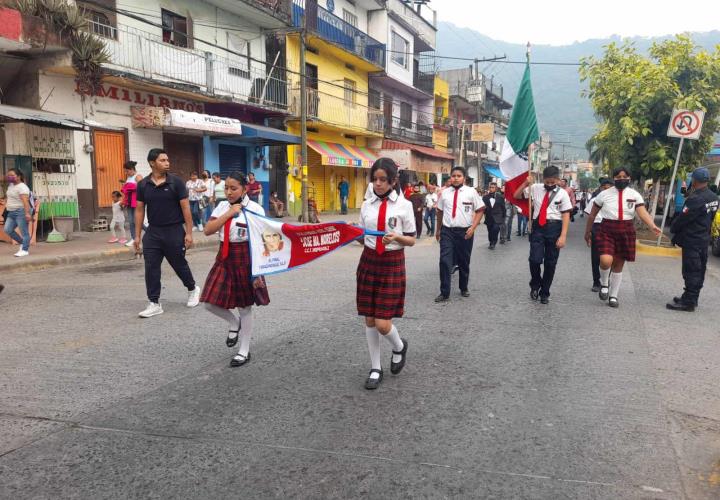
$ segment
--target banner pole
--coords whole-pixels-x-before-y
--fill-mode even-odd
[[[665,224],[667,219],[670,204],[670,200],[673,190],[675,178],[676,177],[680,159],[684,143],[684,137],[681,137],[679,145],[675,163],[674,168],[670,182],[668,191],[666,194],[665,207],[663,212],[663,216],[661,224],[661,231],[658,237],[656,246],[660,246],[661,240],[664,233]]]
[[[528,200],[528,213],[527,230],[529,236],[532,232],[533,213],[532,186],[532,179],[529,183]],[[531,158],[528,154],[528,178],[531,178],[533,168]],[[528,40],[526,51],[526,58],[528,65],[530,62],[530,53],[531,45]],[[530,148],[528,148],[528,153],[530,152]]]

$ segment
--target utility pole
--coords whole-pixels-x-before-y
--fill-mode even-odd
[[[307,223],[308,219],[309,206],[308,199],[308,170],[307,139],[307,94],[305,41],[305,28],[300,30],[300,72],[300,95],[301,118],[300,125],[301,131],[301,176],[302,222]]]

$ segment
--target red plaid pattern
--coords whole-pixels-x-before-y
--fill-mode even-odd
[[[215,262],[208,275],[199,301],[206,303],[210,303],[226,309],[241,308],[256,304],[252,283],[249,250],[248,242],[236,243],[231,242],[229,246],[229,254],[226,260],[222,260],[222,242]]]
[[[356,298],[358,315],[383,319],[390,319],[404,316],[404,302],[406,287],[406,278],[404,250],[388,251],[380,255],[373,250],[365,247],[359,262],[357,270],[357,294]]]
[[[635,261],[636,251],[636,233],[633,220],[625,220],[623,221],[606,219],[601,222],[599,229],[596,234],[596,244],[599,255],[610,255],[620,257],[629,262]]]

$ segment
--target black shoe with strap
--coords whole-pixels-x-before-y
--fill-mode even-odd
[[[391,357],[391,368],[390,370],[392,374],[399,374],[403,368],[405,364],[406,360],[406,356],[408,347],[408,343],[405,339],[401,339],[403,343],[403,349],[400,351],[392,351],[393,355],[401,355],[401,360],[397,363],[393,361],[394,356]]]
[[[239,332],[241,328],[241,321],[239,318],[238,323],[238,329],[236,330],[229,330],[228,332],[228,336],[226,340],[226,343],[227,347],[233,347],[237,344],[239,337]]]
[[[239,367],[244,365],[250,361],[251,357],[250,352],[246,355],[238,354],[234,356],[230,363],[231,368],[232,367]]]
[[[368,390],[374,390],[379,386],[382,381],[383,377],[383,371],[376,369],[371,369],[369,373],[378,373],[380,377],[374,378],[368,376],[368,377],[365,383],[365,388]]]

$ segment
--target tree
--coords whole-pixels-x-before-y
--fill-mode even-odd
[[[671,177],[679,139],[669,138],[666,134],[673,108],[705,110],[705,120],[700,140],[686,141],[681,158],[681,175],[700,164],[712,145],[714,134],[719,130],[720,100],[720,44],[712,53],[699,49],[688,35],[679,35],[674,38],[652,44],[647,56],[638,53],[633,43],[626,42],[621,45],[614,43],[608,45],[602,58],[589,57],[582,60],[580,71],[581,80],[588,83],[588,90],[583,94],[589,98],[600,123],[597,131],[587,143],[593,159],[611,167],[623,165],[632,169],[634,178],[652,178],[656,187],[652,211],[654,215],[660,182]]]

